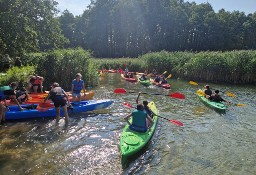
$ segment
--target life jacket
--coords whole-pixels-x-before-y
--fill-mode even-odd
[[[146,123],[147,113],[143,110],[144,111],[136,110],[132,112],[132,126],[131,124],[129,128],[135,131],[142,132],[146,132],[147,130]]]

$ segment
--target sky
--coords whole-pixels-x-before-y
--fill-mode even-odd
[[[233,12],[231,11],[237,10],[241,12],[245,12],[246,15],[250,13],[252,13],[256,12],[256,0],[183,0],[191,2],[193,1],[197,3],[198,4],[202,3],[206,3],[206,2],[210,3],[215,11],[216,12],[221,9],[223,8],[227,11]],[[90,4],[91,0],[54,0],[57,1],[59,4],[57,8],[62,12],[67,9],[69,12],[76,16],[79,15],[81,15],[83,12],[87,7]]]

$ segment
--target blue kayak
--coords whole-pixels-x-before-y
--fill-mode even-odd
[[[21,105],[23,109],[25,110],[21,111],[18,106],[9,106],[9,111],[6,112],[6,120],[14,120],[23,119],[38,118],[51,117],[55,117],[56,115],[56,111],[54,107],[51,108],[45,111],[38,111],[36,108],[38,104],[29,104],[27,105]],[[101,109],[106,108],[112,104],[114,102],[111,100],[90,100],[86,101],[76,102],[71,102],[71,103],[73,107],[72,109],[68,109],[69,114],[85,112]],[[63,117],[63,112],[61,107],[61,114]]]

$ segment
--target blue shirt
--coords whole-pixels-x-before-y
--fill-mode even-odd
[[[84,81],[82,80],[77,81],[75,78],[72,82],[72,85],[74,85],[73,91],[76,93],[80,93],[80,92],[83,88]]]

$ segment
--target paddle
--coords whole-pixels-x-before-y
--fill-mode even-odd
[[[178,126],[183,126],[183,123],[177,120],[172,120],[158,115],[157,116],[163,119],[168,120],[168,121],[173,123],[174,124]],[[134,107],[133,107],[130,103],[124,102],[124,106],[131,108],[136,108]]]
[[[168,79],[172,77],[172,74],[169,74],[166,79]]]
[[[205,93],[201,90],[197,90],[197,94],[203,96],[205,96]],[[246,106],[246,104],[233,104],[236,106],[241,107]]]
[[[185,95],[178,92],[173,93],[168,95],[160,94],[155,93],[155,94],[154,93],[150,95],[162,95],[167,96],[168,96],[172,98],[185,99]],[[122,88],[118,88],[114,90],[114,93],[122,94],[125,93],[137,93],[134,91],[127,92],[125,89]],[[151,93],[147,93],[143,92],[143,93],[140,94],[149,94]]]
[[[222,91],[219,92],[225,93],[227,96],[234,97],[236,97],[236,95],[230,92],[226,92],[226,93]],[[196,86],[201,84],[197,84],[199,83],[193,81],[189,81],[189,84],[193,85],[197,85]]]

